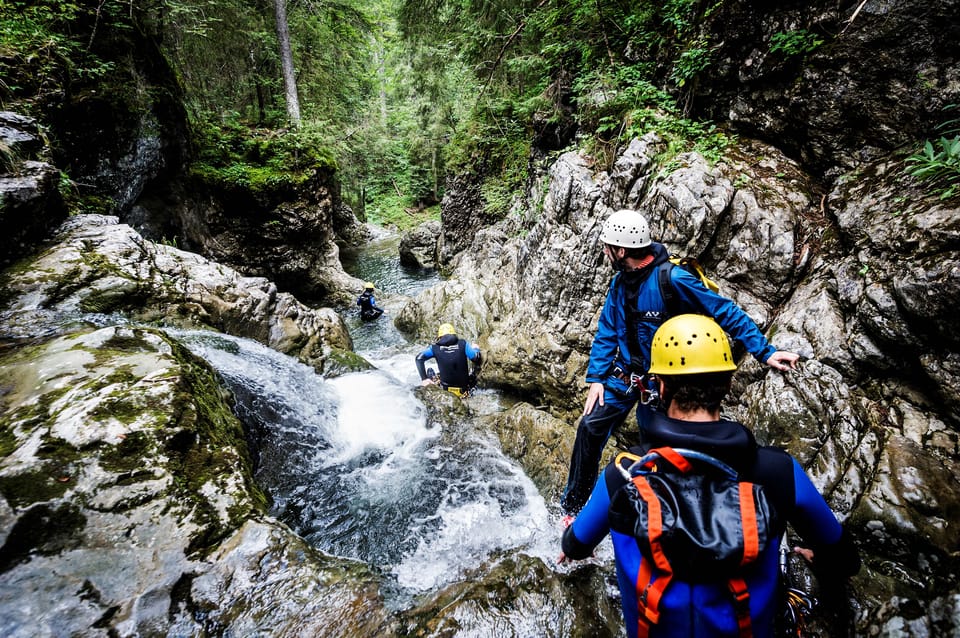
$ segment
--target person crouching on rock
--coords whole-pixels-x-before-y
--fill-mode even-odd
[[[478,347],[458,337],[452,324],[444,323],[439,326],[436,341],[416,356],[416,364],[421,380],[421,385],[438,384],[444,389],[461,397],[467,397],[476,384],[482,361],[481,353]],[[430,359],[435,359],[436,369],[426,367],[426,362]]]

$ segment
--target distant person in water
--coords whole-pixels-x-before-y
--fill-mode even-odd
[[[374,284],[371,282],[366,282],[363,293],[357,299],[356,303],[360,308],[360,315],[362,320],[373,320],[378,318],[384,313],[384,309],[376,305],[376,301],[374,297]]]
[[[444,389],[461,397],[468,396],[470,391],[475,387],[482,360],[481,353],[477,346],[459,338],[455,332],[453,325],[449,323],[444,323],[439,326],[436,341],[416,356],[416,364],[421,380],[421,385],[438,384]],[[426,368],[426,360],[435,359],[437,370]],[[472,363],[472,368],[468,361]]]

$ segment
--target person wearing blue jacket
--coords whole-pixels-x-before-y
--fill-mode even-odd
[[[843,581],[861,568],[857,547],[795,458],[779,448],[758,446],[750,430],[738,422],[720,418],[720,405],[728,391],[735,366],[726,337],[714,321],[700,315],[681,315],[667,321],[655,334],[650,371],[666,411],[653,413],[641,445],[629,450],[639,458],[652,449],[665,446],[695,450],[719,459],[739,473],[739,479],[761,485],[776,514],[770,541],[743,573],[748,592],[749,625],[755,638],[773,637],[782,595],[779,564],[780,540],[787,522],[802,537],[805,548],[794,548],[810,562],[821,583]],[[563,532],[560,561],[586,559],[609,532],[613,544],[618,582],[622,596],[622,608],[628,636],[710,637],[739,635],[740,628],[733,598],[724,582],[686,582],[674,577],[660,597],[654,623],[640,606],[649,604],[646,590],[638,597],[638,576],[646,561],[634,536],[611,529],[610,503],[617,492],[628,481],[612,461],[605,469],[582,511]],[[652,584],[665,575],[652,563]]]
[[[417,355],[415,360],[422,386],[437,382],[443,389],[461,397],[467,397],[476,384],[482,360],[481,352],[476,346],[457,336],[451,323],[442,323],[438,329],[437,340]],[[437,368],[434,374],[429,374],[425,362],[431,358],[435,360]],[[472,370],[468,362],[472,362]]]
[[[589,386],[573,449],[566,487],[560,499],[560,506],[568,521],[583,506],[596,479],[602,453],[608,439],[622,424],[635,404],[641,435],[653,411],[640,402],[642,379],[649,365],[651,339],[658,327],[670,316],[684,312],[701,314],[714,318],[726,332],[759,361],[779,370],[795,368],[798,354],[778,350],[770,344],[754,322],[735,302],[708,289],[698,277],[683,268],[674,267],[669,270],[670,291],[662,291],[657,273],[670,256],[662,244],[651,241],[648,223],[640,212],[624,209],[615,212],[604,222],[600,236],[604,252],[616,272],[611,281],[592,344],[586,379]],[[668,306],[665,294],[675,300]]]

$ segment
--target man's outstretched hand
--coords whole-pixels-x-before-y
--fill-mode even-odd
[[[779,370],[784,371],[796,369],[796,364],[800,357],[798,354],[784,351],[775,351],[766,361],[767,365]]]

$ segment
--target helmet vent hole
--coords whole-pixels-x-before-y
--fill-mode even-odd
[[[685,359],[685,357],[681,357],[680,361],[680,365],[683,366],[686,364]]]

